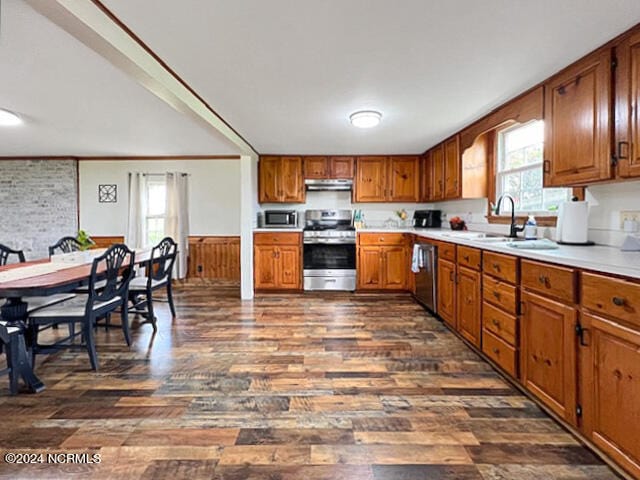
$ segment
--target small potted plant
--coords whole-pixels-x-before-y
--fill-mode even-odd
[[[92,261],[93,257],[92,253],[89,251],[94,245],[95,247],[95,243],[88,234],[85,230],[79,229],[75,239],[78,243],[78,247],[80,251],[80,255],[83,262],[88,262]]]
[[[80,229],[77,234],[76,239],[79,245],[80,251],[85,251],[95,246],[95,242],[91,238],[88,233],[84,230]]]

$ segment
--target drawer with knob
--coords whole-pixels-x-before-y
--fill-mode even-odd
[[[302,237],[301,233],[295,232],[256,232],[254,235],[254,245],[301,245]]]
[[[358,236],[358,241],[360,245],[406,245],[410,240],[410,236],[402,233],[360,233]]]
[[[451,243],[445,242],[437,242],[438,252],[438,257],[447,260],[454,262],[456,261],[456,245]]]
[[[481,250],[474,248],[463,246],[457,246],[457,254],[458,264],[475,270],[480,272],[482,265],[482,254]]]
[[[505,281],[516,284],[518,280],[518,258],[511,256],[485,251],[483,253],[483,269],[484,273]]]
[[[593,311],[640,327],[640,284],[628,281],[590,273],[582,272],[581,277],[581,302],[583,307]]]
[[[517,360],[516,349],[489,331],[485,329],[482,334],[482,350],[487,356],[513,377],[517,379]]]
[[[485,274],[483,277],[482,296],[484,301],[496,306],[510,314],[517,315],[517,289],[515,286]]]
[[[552,296],[569,303],[575,303],[577,295],[576,286],[577,273],[575,269],[536,262],[528,260],[521,260],[521,285],[525,288],[548,296]]]
[[[483,305],[482,316],[482,324],[484,329],[489,331],[499,337],[507,343],[513,346],[516,346],[517,336],[517,318],[515,315],[511,315],[484,301]]]

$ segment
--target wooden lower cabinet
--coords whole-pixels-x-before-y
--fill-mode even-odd
[[[546,405],[562,418],[573,425],[577,424],[576,409],[577,405],[576,352],[577,347],[575,330],[577,322],[577,311],[574,307],[563,304],[523,290],[521,295],[522,305],[521,328],[521,376],[523,385]]]
[[[295,233],[255,233],[254,238],[254,289],[259,290],[300,290],[302,286],[301,263],[302,251],[300,235]]]
[[[439,257],[438,262],[437,285],[438,296],[437,309],[439,315],[448,325],[457,330],[456,313],[456,285],[455,281],[456,269],[456,265],[452,262]]]
[[[640,332],[620,325],[604,318],[585,313],[581,319],[581,327],[585,329],[579,352],[581,380],[580,387],[580,399],[583,412],[582,423],[584,433],[601,449],[631,473],[635,478],[640,478],[640,442],[638,438],[640,430]]]
[[[410,260],[408,247],[403,245],[396,246],[360,246],[358,249],[358,265],[357,269],[358,281],[358,289],[371,290],[405,290],[409,288],[409,273]]]
[[[482,276],[480,272],[463,266],[458,266],[457,283],[456,287],[457,291],[457,325],[459,333],[465,338],[479,348],[481,345],[481,320],[482,298],[482,287],[481,289]]]
[[[382,256],[381,247],[375,246],[362,246],[358,248],[358,255],[357,278],[358,289],[374,289],[372,290],[382,289]]]

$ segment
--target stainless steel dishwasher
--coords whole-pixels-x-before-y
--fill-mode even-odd
[[[415,279],[416,283],[416,288],[415,299],[419,302],[433,313],[437,313],[437,246],[429,244],[418,244],[418,261],[419,271],[416,275]]]

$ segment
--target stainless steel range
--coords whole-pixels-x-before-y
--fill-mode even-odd
[[[352,223],[352,214],[350,210],[306,210],[305,215],[305,227],[303,231],[303,246],[304,290],[331,290],[356,291],[356,233]]]

